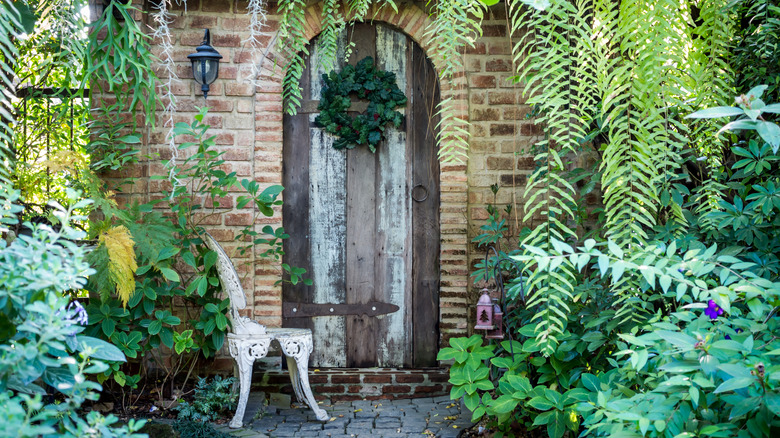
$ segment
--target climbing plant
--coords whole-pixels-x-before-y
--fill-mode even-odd
[[[725,91],[709,92],[724,85],[723,74],[727,73],[729,14],[714,20],[726,5],[722,2],[704,2],[695,7],[704,21],[695,29],[687,24],[694,6],[679,7],[678,2],[552,2],[546,10],[536,10],[511,1],[509,23],[512,33],[528,28],[528,35],[512,47],[524,93],[539,115],[535,122],[546,126],[545,139],[537,145],[536,168],[526,187],[525,221],[541,215],[543,219],[524,240],[524,244],[547,249],[551,240],[576,241],[578,192],[567,177],[573,154],[589,151],[597,156],[601,165],[588,176],[602,189],[605,217],[603,236],[612,238],[622,249],[645,244],[656,226],[687,221],[681,207],[670,195],[687,191],[675,175],[690,133],[689,124],[680,116],[694,111],[693,103],[722,102]],[[571,263],[564,260],[556,273],[535,269],[529,285],[540,292],[530,303],[537,306],[538,338],[545,341],[545,352],[552,353],[565,329],[567,312],[577,283]],[[616,323],[647,318],[653,309],[652,299],[635,295],[638,278],[626,275],[621,281],[610,286],[615,297],[614,308]],[[716,150],[712,129],[699,129],[695,137],[701,150]],[[592,141],[592,130],[597,130],[599,141]]]

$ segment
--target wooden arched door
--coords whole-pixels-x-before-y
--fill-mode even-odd
[[[439,97],[438,81],[432,65],[420,47],[410,37],[387,25],[356,24],[343,31],[338,46],[339,69],[344,65],[345,51],[349,46],[351,54],[347,62],[353,64],[367,56],[373,56],[378,68],[396,73],[398,86],[406,95],[405,122],[401,129],[389,129],[387,139],[372,154],[366,146],[348,150],[337,150],[332,147],[333,137],[314,125],[324,72],[318,61],[319,38],[310,43],[308,61],[300,84],[304,100],[297,115],[284,117],[283,185],[284,189],[283,225],[291,237],[285,243],[285,263],[305,268],[313,282],[312,286],[285,284],[283,288],[283,326],[288,327],[307,327],[313,330],[315,344],[310,365],[324,367],[418,367],[435,366],[439,334],[439,264],[440,232],[439,217],[440,193],[434,113]]]

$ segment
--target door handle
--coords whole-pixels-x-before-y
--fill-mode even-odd
[[[416,184],[412,189],[410,193],[411,198],[416,202],[420,203],[421,202],[425,201],[428,197],[429,193],[427,188],[422,184]],[[420,198],[416,197],[415,194],[415,190],[419,188],[424,191],[424,195]]]

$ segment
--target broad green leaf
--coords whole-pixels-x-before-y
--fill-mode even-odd
[[[664,330],[657,330],[656,333],[664,340],[680,348],[687,349],[692,349],[696,343],[696,339],[686,334],[679,332],[675,332]]]
[[[741,389],[749,386],[757,380],[752,377],[734,377],[720,384],[714,391],[715,394],[730,391]]]
[[[555,406],[553,402],[549,400],[546,397],[538,396],[529,400],[526,404],[531,407],[542,411],[546,411],[551,409]]]
[[[517,406],[520,401],[516,399],[509,395],[502,395],[493,401],[490,405],[493,410],[497,413],[505,413],[512,412]]]
[[[77,336],[78,350],[83,352],[88,348],[93,350],[90,357],[95,359],[116,362],[125,362],[126,360],[125,356],[119,348],[112,344],[103,340],[88,336]]]
[[[217,253],[213,251],[209,251],[205,253],[204,258],[204,272],[208,272],[211,268],[216,263],[217,259]]]
[[[158,320],[153,320],[155,321],[152,321],[148,328],[148,331],[150,335],[156,335],[159,333],[162,328],[162,321]]]
[[[566,430],[565,428],[566,420],[563,412],[559,411],[555,411],[554,417],[551,421],[547,423],[547,432],[550,438],[561,438],[564,434]]]
[[[180,278],[177,272],[172,269],[165,267],[161,267],[160,270],[164,277],[169,280],[173,282],[180,282]]]
[[[596,392],[600,391],[601,387],[601,383],[595,375],[586,373],[581,375],[581,380],[583,384],[589,391]]]
[[[724,106],[719,106],[717,107],[709,108],[697,111],[691,114],[686,116],[685,118],[698,118],[696,119],[709,118],[728,117],[735,116],[744,115],[744,112],[741,108]]]

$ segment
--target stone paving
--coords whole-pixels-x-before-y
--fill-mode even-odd
[[[393,438],[428,437],[456,438],[465,429],[471,426],[470,413],[458,402],[454,402],[447,397],[423,398],[395,400],[363,400],[321,405],[331,417],[329,421],[323,423],[316,420],[313,413],[306,407],[302,406],[292,409],[280,408],[265,404],[265,398],[250,397],[243,429],[231,430],[224,425],[217,428],[242,438],[309,437],[352,437]]]

